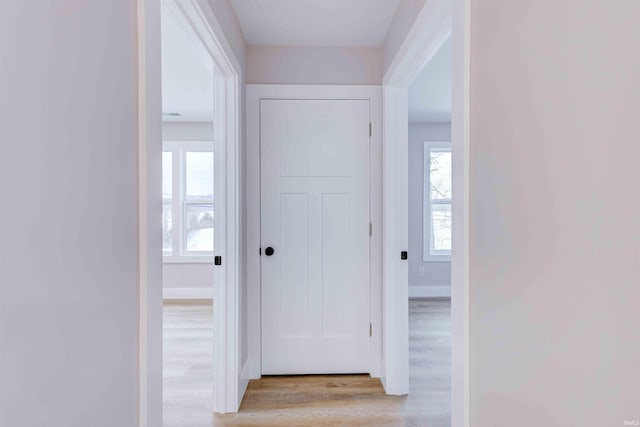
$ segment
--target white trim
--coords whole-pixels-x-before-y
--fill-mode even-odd
[[[469,267],[470,255],[470,243],[469,239],[470,221],[469,199],[470,195],[470,154],[471,146],[469,125],[470,121],[470,0],[453,0],[453,34],[452,45],[453,49],[452,70],[453,74],[452,111],[453,204],[454,202],[452,230],[453,234],[452,251],[451,287],[452,297],[451,305],[452,323],[452,383],[451,392],[452,414],[451,427],[470,427],[470,277]]]
[[[384,76],[383,81],[383,86],[406,88],[414,78],[434,56],[450,36],[452,32],[452,0],[429,0],[422,9],[408,33],[399,50]]]
[[[171,151],[175,149],[183,149],[186,151],[213,151],[213,141],[189,140],[182,140],[168,139],[163,141],[163,151]],[[213,138],[213,135],[210,136]]]
[[[406,98],[406,91],[412,79],[434,55],[449,36],[453,33],[453,84],[452,127],[454,206],[453,212],[452,297],[452,427],[469,427],[469,216],[469,56],[469,0],[430,0],[425,4],[383,79],[385,142],[385,157],[389,153],[393,157],[385,159],[384,184],[385,256],[383,260],[385,303],[384,307],[385,351],[385,387],[388,392],[408,393],[408,349],[403,340],[397,343],[397,334],[404,340],[407,318],[405,314],[408,289],[406,264],[402,266],[396,251],[403,245],[406,233],[401,215],[407,210],[407,200],[404,190],[400,195],[394,192],[407,187],[407,181],[401,181],[407,166],[401,158],[394,158],[393,148],[405,154],[408,143],[406,132],[408,120],[405,106],[400,105]]]
[[[438,255],[436,254],[434,255],[426,253],[423,252],[423,257],[422,261],[425,262],[450,262],[451,260],[451,256],[449,255]]]
[[[382,348],[382,327],[381,256],[382,247],[381,170],[382,124],[380,86],[288,85],[247,85],[246,101],[247,105],[247,243],[246,251],[247,269],[248,350],[250,365],[247,369],[248,378],[261,378],[261,332],[260,275],[260,258],[258,251],[260,244],[260,168],[259,119],[260,115],[259,104],[261,99],[366,99],[370,101],[372,130],[371,147],[371,221],[373,225],[373,234],[371,242],[371,320],[373,331],[371,342],[371,375],[378,378],[381,374]]]
[[[384,125],[383,158],[383,278],[383,344],[384,372],[382,382],[386,392],[393,395],[408,395],[409,389],[408,296],[408,261],[401,259],[400,253],[408,249],[408,89],[385,86],[384,91]]]
[[[213,287],[195,287],[190,288],[163,288],[163,300],[197,300],[204,299],[209,300],[213,299]]]
[[[160,32],[160,3],[149,0],[138,0],[136,4],[137,20],[137,62],[138,85],[137,90],[138,112],[138,140],[137,145],[138,167],[138,250],[139,328],[138,427],[153,427],[162,425],[162,257],[161,253],[162,239],[157,207],[161,202],[161,150],[162,132]]]
[[[214,132],[216,213],[215,218],[215,256],[222,256],[222,265],[214,267],[214,299],[217,303],[214,312],[214,396],[212,410],[218,413],[237,412],[242,398],[240,362],[240,259],[240,181],[240,138],[241,108],[240,99],[242,72],[239,64],[209,3],[205,0],[164,0],[172,2],[193,32],[196,47],[213,59],[214,83]]]
[[[440,298],[451,297],[451,287],[447,285],[433,286],[422,285],[420,286],[415,286],[409,285],[409,298]]]

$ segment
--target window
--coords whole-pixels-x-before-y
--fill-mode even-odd
[[[424,142],[424,175],[423,238],[423,261],[438,260],[450,260],[452,236],[451,230],[452,222],[451,210],[452,206],[452,155],[450,143],[436,143]]]
[[[162,216],[163,238],[163,251],[165,255],[171,255],[173,251],[172,208],[173,180],[173,152],[162,152],[162,189],[163,205]]]
[[[165,262],[192,262],[196,261],[210,262],[214,249],[214,156],[211,142],[165,142],[163,150],[163,248]]]

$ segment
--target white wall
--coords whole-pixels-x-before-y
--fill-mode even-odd
[[[382,50],[378,48],[305,47],[249,46],[247,50],[247,83],[262,84],[337,84],[360,85],[379,85],[382,81]]]
[[[424,142],[451,142],[451,123],[410,123],[408,134],[408,154],[409,186],[408,190],[409,198],[409,247],[408,251],[409,271],[409,297],[437,297],[450,296],[451,262],[423,261],[423,207],[424,175],[423,146]],[[424,268],[424,276],[419,275],[419,268]]]
[[[164,121],[162,125],[163,140],[168,141],[213,141],[213,122],[193,122],[171,121]]]
[[[252,84],[337,84],[360,85],[381,85],[384,74],[391,64],[415,20],[425,4],[427,0],[401,0],[382,47],[378,48],[316,47],[266,46],[246,46],[246,82]],[[216,0],[209,0],[212,4],[216,4]],[[234,16],[232,21],[238,23]],[[223,4],[229,0],[221,0]]]
[[[163,263],[163,295],[164,299],[200,299],[204,298],[208,299],[213,297],[213,263]]]
[[[134,2],[92,0],[78,3],[56,1],[38,2],[0,2],[0,223],[4,224],[0,253],[0,425],[32,427],[135,427],[138,415],[138,314],[137,213],[136,11]]]
[[[470,251],[471,426],[613,426],[640,419],[640,315],[640,207],[639,194],[640,122],[640,2],[624,0],[593,1],[575,0],[490,0],[470,2],[471,52],[471,198]]]

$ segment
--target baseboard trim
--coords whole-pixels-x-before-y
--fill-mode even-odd
[[[409,298],[424,298],[451,297],[451,290],[450,286],[409,286]]]
[[[209,299],[213,299],[213,288],[209,287],[199,287],[195,288],[163,288],[163,300],[186,300]]]

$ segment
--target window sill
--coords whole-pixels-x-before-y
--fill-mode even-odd
[[[425,262],[451,262],[451,256],[449,255],[423,255],[422,261]]]

